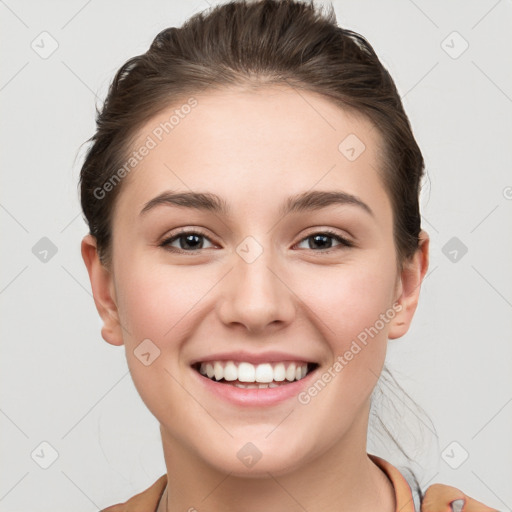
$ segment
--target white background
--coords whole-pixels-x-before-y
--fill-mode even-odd
[[[123,349],[103,342],[86,271],[80,255],[80,240],[88,231],[81,217],[77,188],[81,157],[79,147],[94,133],[95,94],[101,101],[116,70],[130,57],[145,52],[154,36],[163,28],[180,25],[190,15],[209,6],[205,1],[46,1],[8,0],[0,2],[1,75],[0,84],[2,167],[0,198],[1,253],[0,280],[1,331],[0,474],[0,511],[93,511],[124,500],[152,484],[165,471],[157,422],[145,408],[130,379]],[[451,1],[341,1],[334,2],[338,23],[366,36],[395,80],[426,161],[428,177],[421,196],[424,226],[431,236],[431,268],[422,290],[419,309],[409,334],[390,344],[389,363],[401,383],[427,412],[436,429],[428,463],[422,464],[422,487],[438,481],[453,485],[498,510],[512,510],[512,265],[512,174],[511,170],[512,100],[512,68],[510,59],[512,10],[511,0]],[[43,263],[31,250],[45,236],[56,246],[56,254]],[[454,263],[443,252],[446,243],[456,236],[469,250]],[[46,60],[32,49],[31,42],[50,49],[51,40],[41,32],[47,31],[59,46]],[[51,462],[52,448],[59,456],[47,470],[39,465]],[[466,451],[470,457],[456,469],[450,468],[462,459]],[[469,48],[454,59],[467,41]]]

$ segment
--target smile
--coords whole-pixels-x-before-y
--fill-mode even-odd
[[[306,363],[301,361],[271,362],[258,364],[254,364],[243,361],[210,361],[206,362],[198,362],[192,367],[202,375],[216,382],[227,384],[241,388],[252,389],[258,388],[261,389],[278,387],[292,382],[301,380],[309,373],[317,367],[317,363]]]

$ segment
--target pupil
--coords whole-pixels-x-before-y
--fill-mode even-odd
[[[320,242],[321,247],[322,246],[322,242],[326,244],[321,248],[328,248],[332,245],[328,243],[329,239],[330,241],[330,236],[326,235],[318,234],[320,235],[315,235],[312,237],[315,241],[316,244],[319,240]]]
[[[201,237],[201,235],[194,234],[190,234],[181,238],[181,240],[185,239],[186,240],[186,244],[190,244],[191,239],[192,240],[195,239],[196,243]],[[192,243],[192,248],[197,248],[197,243],[195,246],[193,240]],[[183,244],[181,244],[181,245],[182,247],[180,248],[184,249],[187,247],[183,247]],[[201,245],[202,245],[199,240],[198,244]]]

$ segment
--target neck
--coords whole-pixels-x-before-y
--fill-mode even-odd
[[[393,512],[396,506],[392,484],[386,476],[368,457],[366,451],[366,429],[363,436],[348,435],[336,445],[312,459],[306,461],[299,467],[287,472],[267,473],[262,476],[237,476],[214,468],[161,428],[165,460],[167,468],[168,485],[157,512],[195,511],[205,509],[214,512],[234,512],[242,509],[246,512],[281,512],[285,510],[289,512],[361,512],[371,510],[382,512]]]

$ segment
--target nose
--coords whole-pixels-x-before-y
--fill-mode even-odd
[[[286,281],[286,273],[276,260],[271,258],[270,251],[265,250],[258,258],[251,262],[247,261],[236,253],[233,255],[234,267],[223,281],[224,285],[218,307],[218,314],[222,322],[229,327],[237,326],[252,334],[270,332],[284,327],[292,322],[296,312],[296,298]]]

